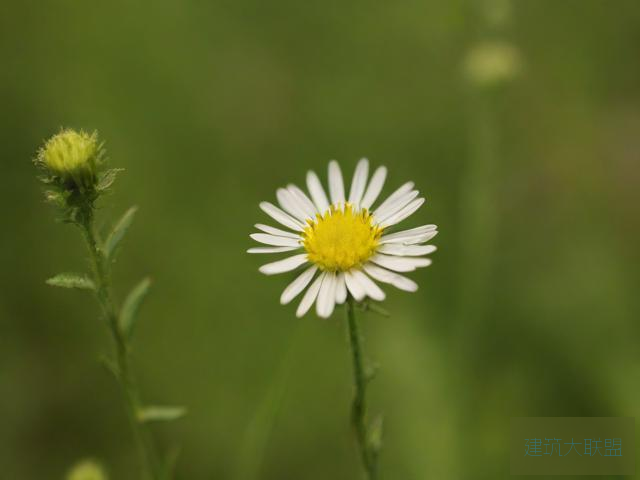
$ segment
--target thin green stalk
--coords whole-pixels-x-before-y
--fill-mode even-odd
[[[347,304],[348,331],[351,349],[353,366],[354,384],[355,391],[352,406],[351,419],[354,428],[362,462],[368,480],[375,480],[377,477],[377,461],[378,451],[368,442],[368,429],[366,421],[366,391],[368,379],[365,373],[364,360],[362,352],[362,340],[355,314],[355,306],[353,298],[350,295]]]
[[[111,274],[107,259],[98,242],[94,229],[93,214],[87,214],[80,225],[89,250],[93,267],[97,298],[102,310],[115,345],[117,370],[117,377],[123,392],[127,413],[145,477],[155,480],[161,480],[163,476],[161,465],[150,433],[145,426],[138,419],[138,412],[141,406],[139,391],[136,380],[130,365],[130,348],[127,337],[120,327],[118,320],[118,311],[111,292]]]

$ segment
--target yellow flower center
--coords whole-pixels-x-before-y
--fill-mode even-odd
[[[318,215],[314,221],[309,220],[303,234],[305,247],[309,261],[315,264],[323,270],[334,271],[345,271],[362,264],[375,253],[383,229],[373,224],[373,218],[365,208],[356,213],[348,202],[342,209],[334,205],[323,215]]]

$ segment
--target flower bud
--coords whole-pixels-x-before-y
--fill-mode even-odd
[[[53,176],[63,183],[66,188],[76,188],[80,190],[91,190],[95,185],[97,177],[97,170],[100,162],[101,152],[101,147],[98,142],[97,133],[89,134],[82,131],[78,132],[68,129],[61,132],[49,139],[38,154],[37,162]]]
[[[67,474],[66,480],[109,480],[103,468],[99,464],[92,460],[83,460],[75,465]]]

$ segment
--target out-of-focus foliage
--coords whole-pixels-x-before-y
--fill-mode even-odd
[[[140,281],[139,272],[150,272],[155,283],[136,324],[134,361],[147,402],[184,405],[190,413],[178,422],[154,424],[167,452],[180,445],[177,478],[353,480],[360,469],[349,427],[350,371],[343,310],[327,321],[294,318],[295,305],[280,307],[278,299],[290,276],[265,277],[256,272],[263,259],[245,253],[253,223],[266,221],[256,204],[275,198],[275,188],[292,181],[302,185],[307,168],[324,173],[327,161],[336,157],[349,172],[361,155],[390,168],[385,192],[413,179],[429,201],[406,225],[439,224],[433,266],[413,274],[421,289],[412,295],[387,289],[389,318],[367,313],[363,321],[367,353],[381,364],[370,392],[372,410],[386,413],[381,479],[502,478],[508,474],[508,429],[511,416],[640,416],[639,300],[640,64],[640,5],[635,1],[606,2],[591,0],[516,2],[365,2],[223,1],[91,2],[59,1],[22,2],[4,1],[0,23],[0,78],[2,162],[0,272],[0,462],[3,479],[62,478],[77,458],[99,456],[114,479],[131,479],[136,461],[118,388],[98,360],[111,346],[90,295],[70,289],[52,289],[43,282],[62,270],[86,271],[85,249],[74,227],[54,223],[52,209],[44,203],[32,161],[44,139],[66,127],[100,132],[113,167],[124,167],[111,194],[101,199],[101,217],[115,220],[131,203],[141,206],[114,269],[121,299]],[[510,45],[519,60],[518,73],[490,90],[470,83],[464,65],[475,47],[488,44]]]
[[[109,480],[101,465],[92,460],[83,460],[72,467],[66,477],[66,480]]]

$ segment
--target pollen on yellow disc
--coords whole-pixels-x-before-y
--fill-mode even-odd
[[[343,209],[333,206],[323,215],[317,215],[315,221],[310,221],[304,232],[304,245],[309,260],[323,270],[332,271],[345,271],[355,266],[361,265],[375,253],[380,238],[382,234],[382,228],[374,225],[372,215],[365,209],[355,213],[350,204],[346,204]]]

